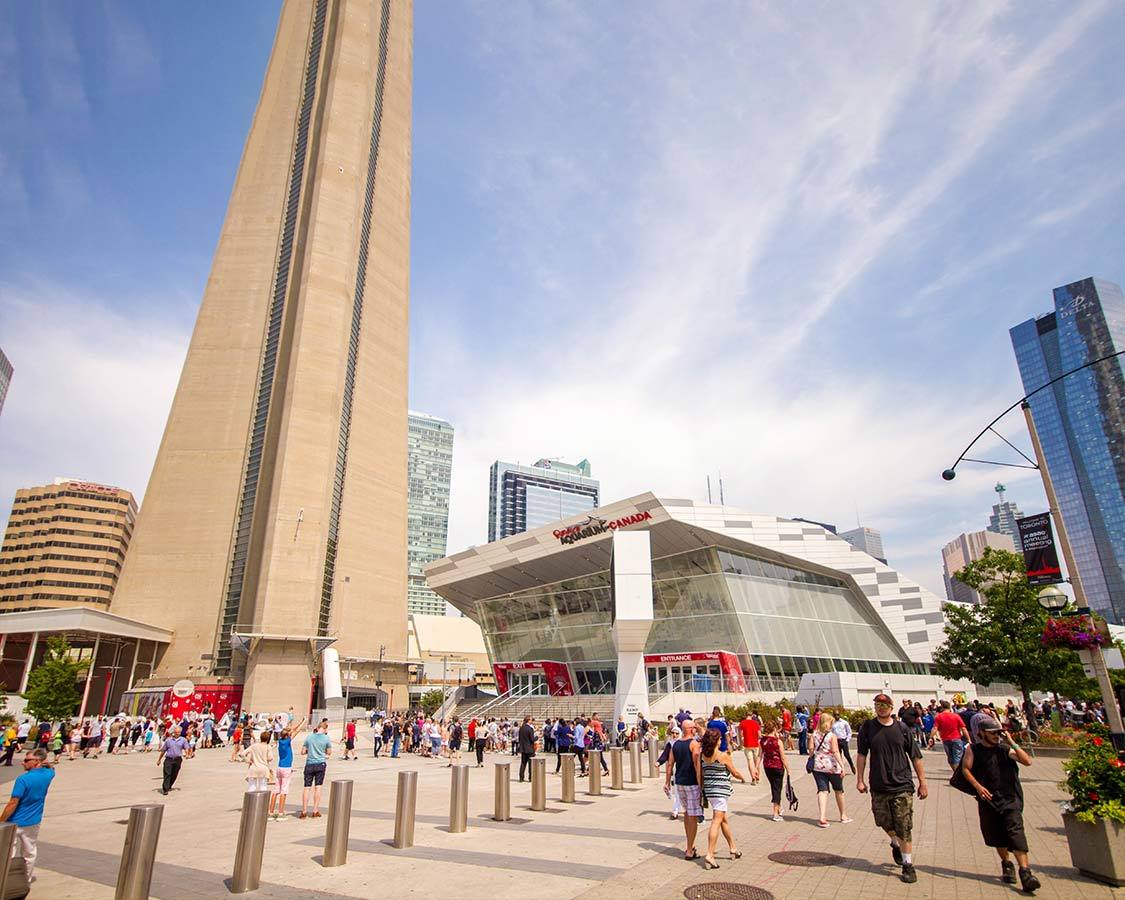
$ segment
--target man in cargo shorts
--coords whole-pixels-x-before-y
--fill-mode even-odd
[[[911,768],[918,778],[917,796],[923,800],[929,795],[921,754],[909,728],[893,716],[894,703],[888,695],[880,692],[873,700],[876,717],[864,723],[858,732],[857,755],[857,790],[864,794],[870,788],[875,823],[891,837],[892,856],[896,864],[901,866],[901,880],[906,883],[916,883],[917,877],[912,860],[912,836],[914,783]],[[865,778],[870,758],[870,782]]]

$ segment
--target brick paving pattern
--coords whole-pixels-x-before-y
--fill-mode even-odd
[[[415,758],[329,762],[328,778],[355,779],[349,855],[346,866],[324,870],[320,864],[327,818],[269,823],[259,898],[299,898],[314,892],[327,898],[434,896],[606,900],[683,897],[684,888],[704,882],[733,882],[761,886],[779,898],[850,900],[909,896],[957,900],[1008,896],[1014,889],[999,882],[997,858],[980,841],[974,801],[948,787],[943,754],[927,753],[932,795],[915,805],[917,885],[902,885],[891,862],[887,839],[873,826],[867,799],[854,791],[854,778],[846,779],[848,809],[856,822],[818,829],[814,786],[797,755],[790,758],[801,809],[780,824],[769,820],[768,787],[737,787],[732,802],[732,826],[744,857],[730,862],[721,839],[716,872],[682,859],[683,826],[668,817],[669,805],[658,781],[606,792],[604,797],[586,797],[584,780],[578,780],[576,805],[561,804],[559,778],[548,775],[548,812],[529,811],[530,786],[512,783],[512,823],[492,822],[492,762],[512,759],[498,754],[470,773],[469,831],[461,835],[448,832],[449,770],[437,762]],[[47,804],[33,895],[86,899],[112,897],[130,804],[167,803],[153,882],[154,898],[227,897],[244,783],[244,766],[227,762],[228,751],[212,750],[187,761],[176,792],[161,798],[155,753],[61,763]],[[1125,895],[1079,875],[1071,866],[1058,812],[1060,760],[1040,758],[1024,775],[1027,826],[1034,866],[1044,883],[1038,897],[1099,899]],[[403,767],[420,770],[415,847],[405,850],[391,848],[396,775]],[[768,854],[788,850],[828,852],[844,858],[837,866],[801,868],[770,862]],[[293,813],[302,782],[296,771],[289,808]]]

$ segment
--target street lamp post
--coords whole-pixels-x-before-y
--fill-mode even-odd
[[[1073,374],[1125,355],[1125,349],[1101,357],[1069,370],[1050,380],[1011,405],[985,427],[966,448],[951,467],[940,473],[945,481],[955,480],[957,465],[962,461],[1022,468],[1033,468],[1039,470],[1049,505],[1049,511],[1058,535],[1059,545],[1066,563],[1079,612],[1085,614],[1090,612],[1079,571],[1075,561],[1032,415],[1029,402],[1030,398]],[[1115,744],[1120,749],[1125,749],[1125,728],[1101,649],[1096,647],[1091,654],[1091,665],[1101,693],[1103,705]],[[996,431],[993,426],[1019,405],[1024,413],[1035,456],[1034,462]],[[967,453],[990,430],[1023,457],[1030,465],[995,462],[967,457]],[[1042,591],[1039,597],[1039,603],[1047,609],[1062,608],[1047,605],[1059,603],[1055,592]]]
[[[1029,405],[1025,400],[1022,407],[1049,506],[1049,513],[1055,524],[1060,547],[1066,564],[1079,613],[1089,614],[1089,608],[1079,570],[1074,557],[1064,521],[1060,511],[1052,480],[1045,461],[1041,444]],[[1091,665],[1100,691],[1109,726],[1114,736],[1115,745],[1125,745],[1125,728],[1101,648],[1095,647],[1090,651]],[[1040,604],[1050,610],[1049,604],[1058,604],[1058,595],[1066,596],[1060,589],[1040,591]]]

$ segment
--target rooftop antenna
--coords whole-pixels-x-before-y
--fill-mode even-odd
[[[718,474],[719,488],[720,501],[720,505],[725,506],[725,502],[723,490],[723,483],[721,473],[721,469]]]
[[[708,505],[712,504],[712,495],[710,475],[706,475],[707,483]]]
[[[994,489],[998,495],[999,503],[1002,505],[1004,502],[1004,495],[1006,491],[1006,487],[1003,483],[997,482]]]

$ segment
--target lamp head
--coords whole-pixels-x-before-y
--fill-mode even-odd
[[[1040,605],[1045,609],[1052,612],[1060,610],[1066,606],[1069,598],[1062,590],[1055,586],[1051,585],[1043,588],[1038,592],[1037,599]]]
[[[942,474],[942,478],[947,481],[952,481],[956,477],[956,473],[954,469],[950,468],[943,471]]]

